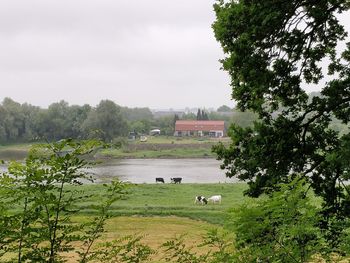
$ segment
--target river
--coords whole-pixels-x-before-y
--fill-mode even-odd
[[[237,179],[226,178],[224,171],[220,169],[220,162],[214,159],[124,159],[122,160],[115,160],[90,169],[94,176],[100,182],[109,181],[116,177],[123,181],[128,181],[132,183],[155,183],[155,178],[160,177],[164,178],[165,182],[169,183],[171,177],[182,177],[182,183],[230,183],[237,182]]]
[[[155,177],[163,177],[166,183],[170,183],[170,178],[175,177],[182,177],[182,183],[232,183],[237,182],[237,179],[227,178],[226,179],[224,171],[219,168],[220,162],[214,159],[124,159],[120,160],[114,160],[102,163],[88,170],[95,179],[95,182],[100,183],[109,182],[114,178],[118,178],[123,181],[127,181],[133,183],[155,183]],[[6,167],[1,165],[0,171],[5,171]]]

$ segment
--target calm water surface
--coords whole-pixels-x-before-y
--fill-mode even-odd
[[[230,183],[237,182],[237,179],[226,178],[223,170],[219,169],[220,162],[214,159],[125,159],[123,160],[115,160],[100,164],[89,170],[98,183],[107,182],[115,178],[118,178],[123,181],[128,181],[132,183],[155,183],[155,177],[164,177],[165,183],[169,183],[171,177],[182,177],[182,183],[222,183],[226,182]],[[5,170],[4,166],[0,170]]]
[[[214,159],[125,159],[103,164],[90,170],[95,177],[102,181],[108,181],[116,177],[123,181],[128,181],[134,183],[155,183],[155,177],[163,177],[166,183],[170,183],[170,178],[175,177],[183,177],[182,183],[211,183],[236,182],[235,179],[226,178],[223,170],[219,169],[220,162]]]

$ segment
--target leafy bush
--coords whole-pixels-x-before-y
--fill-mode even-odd
[[[70,140],[63,140],[56,143],[42,146],[39,151],[33,150],[24,163],[13,162],[8,166],[8,171],[0,176],[0,206],[1,210],[0,219],[0,261],[5,262],[65,262],[64,253],[72,252],[77,253],[81,256],[81,262],[86,262],[94,241],[102,234],[105,221],[108,217],[108,211],[111,205],[125,194],[126,184],[116,181],[104,186],[108,189],[105,195],[100,197],[101,203],[93,208],[98,211],[98,215],[89,223],[72,222],[72,217],[81,211],[75,204],[80,200],[84,200],[90,197],[82,191],[76,190],[73,186],[78,186],[87,180],[92,180],[85,169],[94,164],[83,158],[101,144],[95,141],[77,142]],[[85,243],[83,247],[73,245],[76,241]]]
[[[257,200],[252,204],[246,204],[231,212],[231,219],[227,227],[236,233],[237,250],[239,262],[307,262],[314,256],[321,253],[325,248],[325,243],[319,227],[317,225],[319,221],[319,214],[320,210],[316,207],[310,204],[310,200],[307,194],[308,189],[304,179],[296,178],[289,184],[280,184],[280,191],[274,192],[270,197]]]

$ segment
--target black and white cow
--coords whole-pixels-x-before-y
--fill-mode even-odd
[[[175,183],[179,183],[180,184],[182,180],[182,178],[180,177],[176,177],[174,178],[170,178],[171,182],[177,184]]]
[[[207,199],[203,196],[196,196],[195,198],[195,202],[193,203],[197,204],[201,204],[203,205],[208,203]]]
[[[156,177],[158,178],[155,178],[156,183],[161,182],[161,183],[165,183],[164,178]]]

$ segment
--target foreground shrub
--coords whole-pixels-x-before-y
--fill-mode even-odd
[[[307,186],[304,180],[297,178],[289,184],[282,184],[280,191],[275,192],[268,198],[257,199],[253,204],[247,204],[231,212],[231,219],[228,226],[236,234],[237,262],[308,262],[313,256],[321,254],[326,249],[322,233],[318,225],[320,217],[319,214],[320,210],[310,203]]]
[[[93,207],[99,214],[89,223],[72,222],[72,217],[82,210],[75,205],[79,200],[87,200],[90,196],[81,191],[77,190],[75,186],[79,186],[85,181],[92,179],[87,172],[87,168],[94,164],[86,159],[86,155],[92,152],[100,143],[95,141],[77,142],[70,140],[63,140],[56,143],[41,146],[39,150],[34,148],[24,163],[11,162],[7,172],[0,175],[0,206],[1,210],[0,219],[0,262],[66,262],[62,255],[66,253],[79,253],[81,261],[85,263],[94,242],[102,234],[105,221],[108,217],[108,211],[111,205],[125,194],[126,184],[116,181],[106,186],[105,194],[100,196],[100,204]],[[75,242],[83,242],[85,246],[79,247],[75,246]]]

